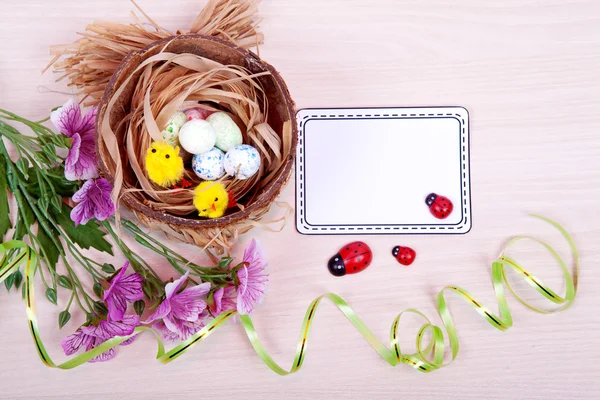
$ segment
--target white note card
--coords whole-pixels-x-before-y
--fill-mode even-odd
[[[424,108],[305,109],[298,112],[299,136],[296,167],[296,223],[298,232],[305,234],[463,234],[471,229],[471,212],[469,158],[469,114],[463,107],[431,107]],[[453,210],[446,219],[437,219],[424,201],[431,192],[447,198],[453,203]]]

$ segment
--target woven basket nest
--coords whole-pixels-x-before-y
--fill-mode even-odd
[[[188,33],[169,33],[144,14],[152,26],[152,31],[140,22],[131,25],[100,23],[88,26],[87,30],[93,32],[71,46],[58,46],[53,49],[57,57],[70,53],[69,58],[54,64],[55,71],[61,72],[70,79],[70,85],[79,88],[89,104],[97,104],[96,137],[99,164],[103,173],[114,185],[113,200],[124,202],[144,224],[161,230],[171,239],[197,245],[219,255],[228,252],[239,236],[254,227],[282,221],[286,216],[274,221],[261,221],[290,177],[298,138],[294,104],[283,80],[277,71],[252,52],[240,46],[249,47],[263,38],[255,29],[256,0],[210,0]],[[161,131],[175,111],[195,107],[227,112],[242,129],[244,142],[255,147],[261,155],[261,168],[255,176],[245,181],[226,176],[220,180],[234,193],[239,207],[229,209],[223,217],[214,219],[200,218],[192,203],[193,189],[201,180],[193,173],[188,157],[185,177],[194,184],[190,189],[163,189],[149,181],[144,165],[144,155],[152,140],[161,140]]]

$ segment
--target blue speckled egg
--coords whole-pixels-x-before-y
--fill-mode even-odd
[[[234,176],[241,180],[248,179],[258,172],[261,162],[260,155],[256,149],[252,146],[243,144],[233,148],[226,153],[224,161],[224,167],[227,174],[231,176]]]
[[[225,174],[224,167],[224,153],[216,147],[209,151],[201,154],[194,155],[192,161],[192,167],[197,176],[205,180],[215,180],[220,178]]]

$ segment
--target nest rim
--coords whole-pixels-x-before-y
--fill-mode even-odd
[[[264,70],[270,73],[278,90],[285,101],[285,107],[289,115],[292,133],[291,150],[287,158],[283,162],[283,166],[279,173],[254,199],[251,204],[233,213],[219,218],[209,219],[200,219],[177,216],[151,207],[139,201],[130,193],[119,193],[119,199],[124,203],[135,213],[141,213],[145,218],[149,218],[157,222],[175,226],[195,229],[221,228],[250,218],[254,213],[268,210],[287,182],[291,175],[296,155],[296,149],[298,142],[298,130],[295,106],[285,82],[277,70],[270,64],[262,60],[254,53],[225,40],[210,36],[199,34],[186,34],[173,36],[153,42],[142,49],[130,52],[121,62],[108,83],[98,108],[95,124],[95,137],[96,149],[100,148],[100,129],[108,104],[114,93],[119,87],[117,85],[126,66],[137,57],[142,57],[147,53],[159,46],[166,48],[170,43],[178,40],[199,39],[211,41],[227,47],[241,55],[243,59],[259,65]],[[103,157],[98,157],[98,163],[103,176],[114,185],[114,176]]]

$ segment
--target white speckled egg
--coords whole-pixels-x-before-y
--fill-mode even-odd
[[[228,114],[224,112],[216,112],[206,118],[206,121],[209,122],[214,129],[217,137],[216,143],[216,147],[226,152],[235,147],[242,144],[243,139],[241,130],[238,126]]]
[[[194,155],[192,161],[192,167],[197,176],[205,180],[215,180],[221,178],[225,173],[223,164],[224,160],[224,153],[219,149],[215,147],[209,151],[201,154]]]
[[[249,145],[240,145],[229,150],[225,156],[224,163],[224,168],[228,175],[237,177],[239,179],[248,179],[258,172],[261,162],[260,155],[256,149]],[[235,174],[238,170],[239,166],[239,173]]]
[[[207,152],[213,148],[216,142],[216,135],[214,130],[210,124],[204,120],[192,120],[185,123],[180,130],[179,135],[179,142],[184,150],[192,154],[201,154]]]
[[[186,115],[182,112],[177,112],[170,118],[166,126],[162,132],[162,137],[166,142],[172,146],[178,146],[178,136],[181,128],[187,121]]]

